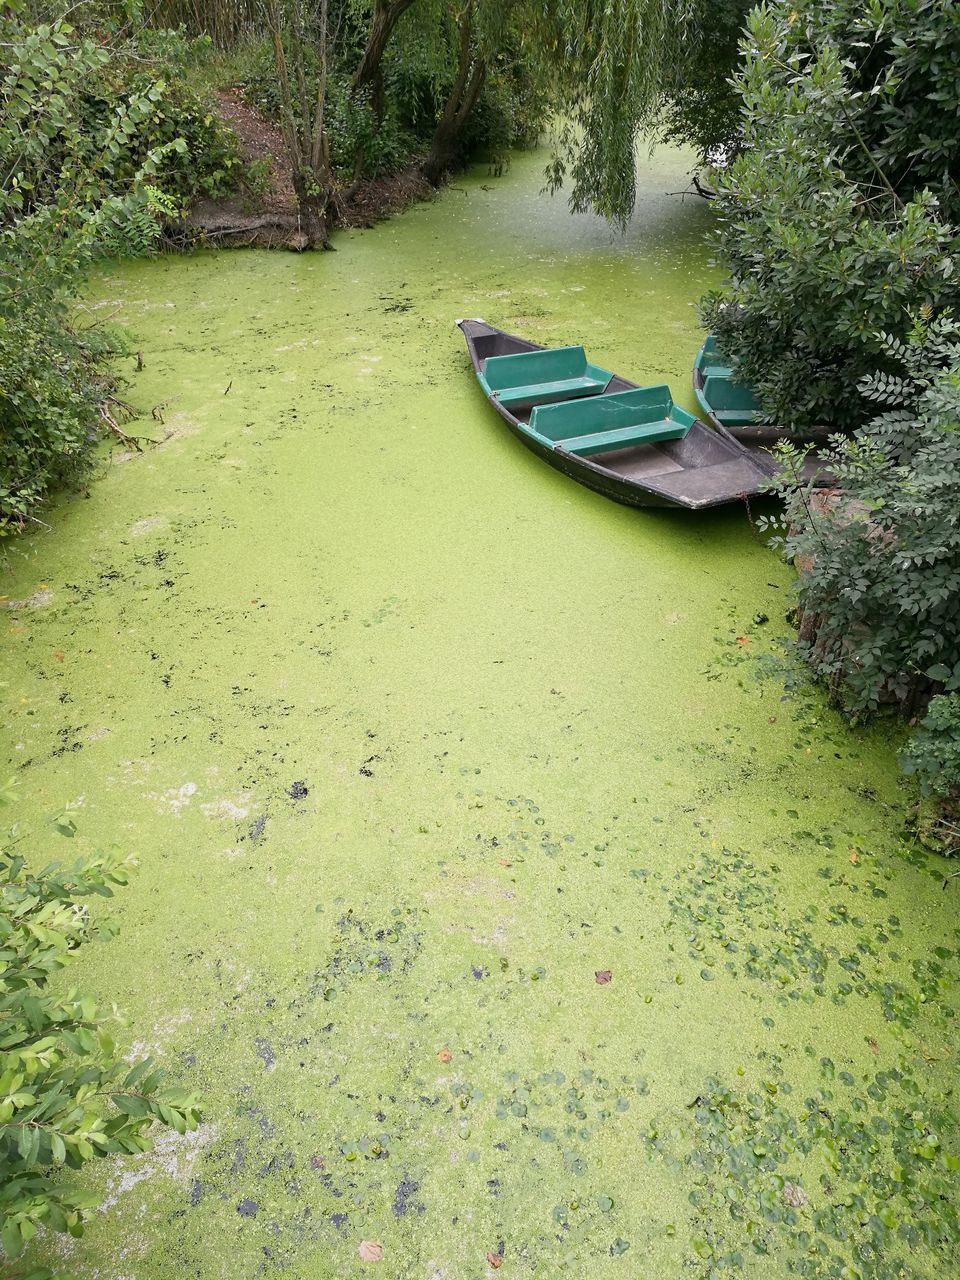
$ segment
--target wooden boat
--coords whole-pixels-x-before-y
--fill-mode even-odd
[[[697,355],[693,369],[693,389],[698,402],[708,421],[719,430],[726,430],[754,455],[763,466],[780,469],[776,456],[771,452],[778,443],[785,441],[814,445],[804,460],[804,477],[814,480],[816,487],[831,487],[836,481],[817,456],[817,449],[826,443],[829,434],[826,430],[814,431],[803,437],[795,436],[784,427],[763,423],[762,406],[750,384],[736,380],[732,363],[718,348],[714,336],[709,334]]]
[[[757,460],[723,428],[710,428],[674,403],[667,385],[642,387],[589,362],[582,346],[547,348],[501,330],[478,318],[458,321],[479,380],[489,400],[519,440],[550,465],[588,487],[629,506],[699,509],[734,501],[765,491],[773,469]]]

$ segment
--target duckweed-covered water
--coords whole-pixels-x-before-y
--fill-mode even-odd
[[[453,319],[477,314],[546,343],[585,340],[595,359],[640,381],[666,380],[689,408],[689,368],[700,339],[693,302],[717,277],[702,241],[709,210],[668,193],[685,185],[684,157],[665,153],[645,166],[638,214],[625,239],[539,195],[542,157],[521,158],[502,181],[477,173],[376,231],[339,235],[336,254],[200,253],[107,269],[93,281],[91,305],[130,329],[145,365],[128,390],[161,445],[142,454],[114,453],[89,491],[50,512],[51,529],[10,547],[5,577],[5,739],[36,848],[72,855],[42,821],[68,802],[85,848],[111,843],[140,853],[142,867],[115,905],[121,936],[78,959],[74,977],[127,1012],[130,1052],[150,1052],[205,1098],[207,1120],[197,1135],[161,1137],[152,1155],[93,1173],[106,1205],[82,1241],[43,1245],[34,1256],[104,1280],[383,1276],[435,1280],[504,1276],[682,1277],[921,1277],[957,1275],[955,1065],[958,882],[902,844],[904,809],[889,735],[851,731],[811,693],[760,670],[785,626],[791,572],[764,547],[741,508],[698,515],[628,511],[578,487],[525,453],[480,396]],[[381,1244],[382,1261],[362,1261],[362,1241]]]

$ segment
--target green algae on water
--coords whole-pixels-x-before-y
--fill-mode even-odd
[[[118,311],[145,356],[128,396],[156,416],[157,448],[108,456],[88,498],[66,500],[50,513],[51,531],[18,541],[8,552],[6,634],[4,740],[33,824],[70,802],[83,840],[137,850],[143,866],[114,908],[121,936],[79,959],[75,978],[130,1014],[130,1051],[150,1053],[206,1098],[206,1124],[189,1140],[162,1134],[153,1154],[90,1175],[107,1206],[80,1242],[40,1244],[35,1255],[89,1275],[334,1278],[361,1274],[360,1241],[380,1241],[385,1276],[445,1280],[502,1275],[927,1277],[957,1270],[955,1068],[958,949],[955,899],[925,867],[900,856],[903,807],[893,750],[883,730],[851,732],[813,693],[747,677],[743,653],[769,654],[789,602],[790,571],[756,538],[743,510],[677,515],[620,509],[547,469],[510,438],[477,389],[453,319],[476,314],[545,343],[585,341],[593,357],[641,382],[666,380],[689,408],[697,297],[717,279],[702,243],[710,212],[663,194],[683,185],[684,158],[664,151],[645,168],[638,215],[625,238],[540,196],[542,156],[521,156],[503,181],[470,174],[440,198],[372,231],[341,235],[336,255],[197,254],[110,267],[92,281],[90,306]]]

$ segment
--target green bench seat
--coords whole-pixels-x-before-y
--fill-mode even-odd
[[[698,361],[698,367],[703,378],[714,377],[730,379],[734,370],[729,360],[717,347],[716,340],[713,335],[709,335],[703,345]]]
[[[485,391],[506,407],[519,409],[601,394],[613,375],[588,361],[583,345],[488,357],[479,376]]]
[[[695,420],[693,416],[675,405],[666,384],[600,395],[589,400],[534,407],[529,427],[546,442],[562,446],[566,451],[585,456],[639,444],[683,438]]]
[[[728,409],[722,410],[714,410],[714,416],[718,421],[727,426],[745,426],[755,424],[760,416],[759,410]]]
[[[685,436],[689,427],[684,424],[670,422],[628,427],[576,437],[558,442],[564,450],[582,457],[644,443],[655,443],[659,441],[681,439]]]
[[[609,379],[581,377],[523,386],[492,392],[492,396],[507,407],[525,407],[552,403],[580,397],[601,394]]]
[[[715,417],[723,424],[729,426],[746,426],[754,424],[761,412],[761,406],[752,389],[749,385],[735,381],[728,377],[711,376],[704,380],[703,394]]]

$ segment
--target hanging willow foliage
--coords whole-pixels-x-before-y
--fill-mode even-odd
[[[680,87],[685,71],[709,24],[709,7],[701,0],[672,3],[667,0],[588,0],[548,0],[537,6],[535,36],[540,42],[542,74],[550,81],[559,123],[555,131],[555,154],[548,172],[550,189],[557,191],[566,178],[571,182],[571,206],[577,211],[591,209],[622,226],[631,214],[635,200],[635,158],[639,134],[652,124],[663,95]]]

